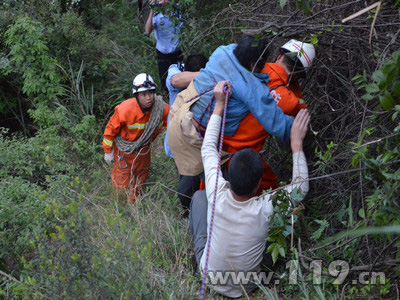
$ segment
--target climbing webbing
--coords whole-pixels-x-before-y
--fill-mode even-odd
[[[218,181],[221,169],[219,166],[217,170],[216,180],[212,205],[210,220],[209,230],[207,240],[207,245],[205,261],[205,265],[203,271],[203,276],[200,294],[200,299],[204,299],[206,282],[207,278],[208,266],[210,251],[211,238],[212,234],[213,226],[214,222],[215,208],[216,198],[218,187]],[[220,135],[219,147],[218,158],[218,167],[221,162],[222,148],[224,136],[226,117],[227,107],[229,95],[228,90],[225,84],[224,90],[226,94],[225,101],[224,109],[223,113],[221,130]]]
[[[150,118],[143,133],[137,140],[133,141],[127,141],[122,138],[120,134],[116,136],[115,140],[118,150],[123,152],[126,154],[130,154],[136,151],[142,147],[149,144],[152,140],[152,138],[156,130],[158,129],[161,122],[164,110],[165,104],[161,96],[156,95],[151,114]]]

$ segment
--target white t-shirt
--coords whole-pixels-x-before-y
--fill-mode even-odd
[[[236,201],[231,192],[229,183],[220,175],[218,181],[217,198],[216,196],[214,219],[208,266],[208,276],[213,277],[217,272],[226,271],[244,272],[259,271],[265,248],[265,244],[269,227],[269,217],[273,212],[273,207],[270,198],[271,194],[255,197],[243,202]],[[207,198],[209,202],[207,220],[209,229],[217,172],[219,167],[217,146],[220,132],[221,117],[213,114],[208,124],[202,147],[202,156],[204,168]],[[293,153],[293,184],[284,188],[290,192],[294,187],[300,187],[304,196],[308,191],[308,172],[306,160],[303,152]],[[214,288],[217,292],[229,297],[239,297],[243,294],[241,286],[229,280],[226,284],[213,284]],[[204,269],[208,244],[208,240],[200,261],[200,269]],[[252,289],[255,285],[247,285],[246,290]]]

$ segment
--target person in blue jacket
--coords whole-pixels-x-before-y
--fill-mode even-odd
[[[203,54],[192,54],[187,57],[184,64],[179,63],[170,65],[166,82],[166,85],[169,92],[169,105],[172,106],[178,94],[187,87],[194,78],[199,75],[200,69],[204,68],[208,60]],[[172,158],[174,157],[169,149],[167,141],[168,133],[167,129],[164,145],[166,155]]]
[[[162,12],[154,13],[154,9],[151,9],[145,27],[145,32],[148,36],[154,29],[154,33],[156,41],[156,46],[158,67],[162,90],[167,91],[166,84],[166,80],[169,66],[178,62],[178,61],[182,61],[183,57],[180,47],[180,38],[179,36],[181,27],[183,23],[181,22],[175,24],[171,21],[169,13],[160,13]],[[154,5],[166,5],[169,0],[149,0],[150,7],[154,7]]]
[[[245,116],[251,112],[269,133],[280,138],[285,141],[289,140],[293,118],[284,114],[282,110],[276,105],[274,99],[270,93],[268,85],[269,75],[261,72],[267,57],[268,40],[262,39],[258,40],[249,36],[243,36],[239,43],[219,47],[213,52],[205,68],[201,70],[199,75],[189,84],[188,88],[180,93],[170,111],[170,120],[168,128],[168,144],[173,155],[179,174],[193,176],[202,173],[203,169],[200,152],[202,143],[200,136],[204,132],[216,102],[212,100],[213,88],[217,82],[226,80],[230,81],[232,88],[232,95],[228,102],[225,129],[225,135],[232,136]],[[202,92],[210,90],[198,97]]]
[[[184,64],[172,64],[169,68],[166,83],[169,93],[169,102],[170,106],[173,105],[178,94],[189,85],[190,82],[198,75],[201,68],[204,68],[208,60],[203,54],[192,54],[187,57]],[[200,176],[182,176],[181,174],[177,189],[178,199],[179,197],[184,212],[181,217],[185,218],[188,217],[192,195],[200,188]],[[174,158],[170,150],[167,142],[168,134],[168,128],[167,128],[164,146],[166,155],[172,158]]]

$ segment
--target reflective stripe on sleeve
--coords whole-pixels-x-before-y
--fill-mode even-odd
[[[114,142],[105,138],[103,138],[103,143],[104,143],[109,146],[112,147],[113,143]]]
[[[133,123],[135,124],[127,125],[128,129],[144,129],[148,123],[140,124],[142,123]]]

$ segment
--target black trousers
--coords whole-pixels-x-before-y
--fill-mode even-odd
[[[179,61],[180,63],[183,59],[183,55],[181,50],[176,51],[178,52],[168,54],[164,54],[157,50],[157,58],[159,75],[161,83],[161,87],[162,91],[167,91],[166,85],[166,81],[168,74],[168,69],[171,64],[175,64]]]
[[[179,199],[184,210],[184,213],[182,217],[186,218],[189,215],[190,205],[192,198],[193,194],[199,189],[200,185],[200,177],[198,176],[182,176],[181,174],[179,183],[177,188],[178,196]]]

